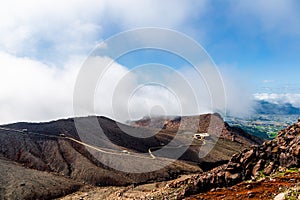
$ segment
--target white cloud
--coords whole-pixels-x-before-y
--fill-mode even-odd
[[[263,80],[263,83],[272,83],[276,81],[273,80]]]
[[[212,112],[211,107],[207,106],[206,100],[207,101],[211,100],[202,98],[206,90],[205,86],[199,84],[200,79],[198,82],[191,80],[192,73],[181,71],[176,72],[174,69],[168,68],[164,68],[155,65],[151,66],[142,66],[131,71],[114,62],[106,72],[99,83],[95,96],[95,103],[96,113],[100,113],[120,121],[125,121],[129,119],[138,119],[148,115],[187,115]],[[106,58],[97,58],[98,63],[109,63]],[[198,98],[199,102],[196,102],[196,98]],[[180,76],[180,72],[184,77]]]
[[[101,33],[101,26],[97,23],[103,11],[104,4],[93,1],[86,2],[84,1],[45,1],[31,0],[26,2],[21,1],[7,1],[0,9],[0,47],[2,50],[20,55],[25,55],[35,57],[43,56],[44,51],[49,54],[53,54],[57,56],[63,53],[65,57],[68,53],[79,52],[83,50],[90,49],[95,41],[97,40],[97,36]]]
[[[150,85],[144,85],[143,87],[137,88],[137,90],[132,93],[132,90],[130,97],[127,102],[128,102],[128,106],[122,108],[122,107],[115,109],[117,116],[127,116],[121,120],[124,120],[128,119],[140,119],[146,116],[152,116],[159,115],[157,116],[168,115],[180,115],[181,109],[180,101],[174,93],[164,87],[148,84]]]
[[[3,52],[0,52],[0,78],[1,82],[0,87],[0,105],[1,109],[0,120],[1,123],[16,121],[36,121],[45,120],[72,115],[72,96],[74,81],[77,73],[78,65],[82,59],[74,57],[71,62],[67,63],[64,68],[58,68],[54,66],[49,66],[37,61],[27,58],[19,58]]]
[[[81,0],[59,1],[61,0],[47,1],[34,0],[24,1],[11,0],[0,7],[0,50],[19,55],[24,55],[33,58],[38,58],[50,62],[57,62],[58,59],[62,60],[66,60],[71,54],[86,53],[91,50],[98,41],[102,39],[103,35],[103,29],[111,29],[117,31],[140,26],[161,26],[169,28],[176,28],[183,24],[191,17],[196,14],[205,3],[199,3],[191,1],[175,1],[170,0],[162,1],[154,0],[132,1],[126,0],[122,1],[110,0],[91,0],[85,1]]]
[[[167,0],[163,1],[155,0],[145,0],[139,1],[125,0],[121,1],[115,0],[110,0],[107,7],[108,11],[111,15],[113,19],[119,22],[126,28],[131,28],[139,26],[157,26],[162,27],[175,28],[183,24],[186,20],[194,15],[199,14],[204,10],[207,1],[196,1],[190,0],[186,1],[174,0]]]
[[[194,69],[185,67],[176,71],[173,69],[161,69],[156,70],[155,67],[145,69],[144,67],[139,71],[130,71],[114,62],[112,67],[103,78],[102,85],[100,82],[96,97],[96,102],[99,107],[96,107],[98,113],[103,113],[117,120],[124,121],[130,118],[136,119],[141,118],[146,115],[156,114],[167,115],[194,115],[206,113],[227,111],[227,114],[238,116],[251,114],[253,103],[253,97],[243,77],[233,70],[221,73],[224,85],[215,85],[213,86],[222,90],[224,86],[226,96],[213,100],[209,88],[206,84],[208,79],[214,80],[215,76],[203,77]],[[142,85],[137,79],[148,80],[151,84]]]
[[[113,62],[111,66],[106,72],[99,82],[95,95],[95,112],[87,111],[85,115],[97,113],[95,114],[111,117],[120,121],[125,121],[129,118],[138,118],[149,114],[186,115],[212,112],[214,108],[210,105],[211,100],[204,82],[192,72],[184,69],[178,72],[185,76],[181,79],[177,73],[172,73],[167,70],[160,73],[161,76],[165,77],[161,85],[144,85],[142,88],[138,79],[157,77],[157,70],[153,70],[153,74],[145,73],[145,77],[141,77],[141,72],[130,71],[126,67]],[[0,51],[0,107],[1,111],[0,116],[0,122],[5,123],[19,121],[44,121],[69,116],[73,116],[73,93],[75,82],[84,57],[74,57],[62,67],[52,66],[27,58],[20,58]],[[225,87],[231,88],[227,91],[229,97],[228,101],[229,108],[242,109],[244,105],[238,107],[242,98],[239,90],[227,81],[225,81]],[[106,63],[112,61],[108,58],[97,58],[97,64]],[[198,99],[199,106],[193,100],[193,96]]]
[[[276,104],[280,104],[289,103],[296,107],[299,107],[300,109],[300,94],[290,93],[281,94],[273,93],[258,93],[254,94],[255,99],[260,100],[262,100],[270,102]]]
[[[233,66],[227,65],[225,64],[220,67],[221,74],[224,82],[225,92],[226,90],[227,104],[227,111],[229,115],[234,116],[245,116],[251,114],[253,111],[253,97],[251,92],[250,83],[249,77],[248,77]]]

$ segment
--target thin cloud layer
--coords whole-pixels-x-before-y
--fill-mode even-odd
[[[251,0],[246,0],[244,1],[232,1],[231,6],[231,12],[230,16],[232,17],[233,23],[241,27],[245,27],[240,30],[249,31],[249,34],[257,34],[271,35],[271,38],[276,38],[285,35],[291,36],[300,35],[300,26],[299,19],[300,15],[299,11],[300,5],[298,1],[290,0]],[[253,30],[248,30],[250,28]],[[249,28],[246,28],[247,25]],[[235,19],[238,18],[238,20]]]
[[[275,93],[257,93],[255,94],[254,95],[255,99],[259,100],[263,100],[271,103],[278,104],[282,104],[289,103],[296,107],[300,108],[300,94],[290,93],[281,94]]]

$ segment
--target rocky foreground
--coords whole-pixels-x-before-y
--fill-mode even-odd
[[[191,197],[184,198],[190,200],[224,200],[222,199],[239,200],[243,199],[260,200],[271,199],[278,200],[295,199],[299,199],[300,191],[299,182],[300,184],[300,172],[296,169],[287,169],[275,173],[270,176],[262,176],[255,180],[251,180],[240,183],[231,187],[223,188],[214,188],[207,192],[198,194]]]

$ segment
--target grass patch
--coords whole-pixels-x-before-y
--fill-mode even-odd
[[[285,171],[278,172],[270,176],[274,178],[275,177],[280,177],[284,176],[288,173],[295,173],[299,172],[298,168],[288,168],[290,169],[286,169]]]
[[[259,181],[264,179],[268,176],[265,175],[263,170],[262,170],[258,172],[258,176],[256,177],[255,181]]]
[[[295,173],[299,172],[298,169],[299,168],[291,168],[289,169],[288,170],[287,168],[286,173]]]

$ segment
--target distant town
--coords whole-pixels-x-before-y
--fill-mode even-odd
[[[232,117],[226,117],[226,122],[232,126],[240,127],[241,128],[253,135],[255,135],[261,137],[265,139],[272,139],[276,137],[278,132],[289,125],[291,125],[297,121],[297,120],[300,116],[298,115],[274,115],[272,114],[264,115],[260,114],[262,115],[257,115],[249,117],[242,118]]]

